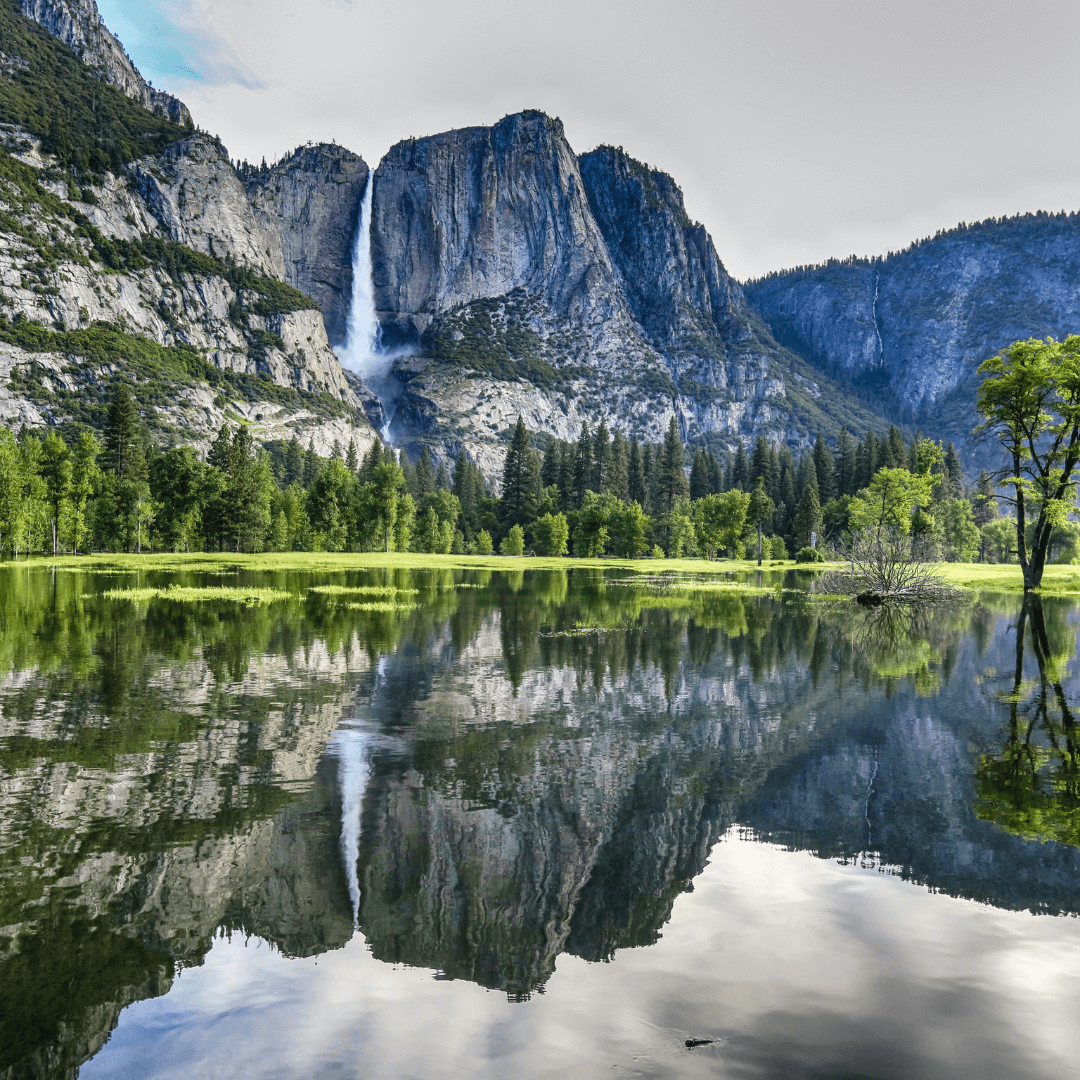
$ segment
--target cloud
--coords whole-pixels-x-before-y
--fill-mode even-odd
[[[819,3],[683,0],[666,6],[640,0],[543,0],[529,4],[470,0],[102,0],[102,11],[154,82],[185,99],[199,124],[222,137],[235,156],[272,159],[309,140],[337,140],[374,163],[400,139],[494,121],[507,113],[534,106],[562,118],[571,144],[579,153],[607,141],[672,174],[684,190],[689,214],[707,226],[727,267],[739,278],[836,255],[885,253],[961,220],[1080,205],[1080,142],[1064,138],[1080,105],[1080,89],[1063,54],[1048,62],[1047,42],[1067,42],[1080,34],[1080,7],[1039,4],[995,7],[993,17],[973,21],[968,4],[854,5],[826,0]]]

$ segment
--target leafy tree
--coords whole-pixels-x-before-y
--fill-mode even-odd
[[[24,523],[26,509],[27,479],[24,472],[20,449],[9,429],[0,428],[0,552],[7,550],[17,557],[25,534]]]
[[[393,548],[399,504],[404,486],[404,477],[400,468],[394,461],[383,461],[373,468],[369,491],[373,524],[382,537],[384,551],[390,552]]]
[[[93,433],[83,430],[79,435],[72,458],[71,497],[72,503],[71,528],[71,541],[73,553],[77,555],[89,530],[88,513],[88,503],[101,475],[97,460],[102,448]]]
[[[477,534],[476,538],[473,543],[473,554],[483,556],[490,555],[494,549],[492,538],[490,533],[485,529],[481,529]]]
[[[650,521],[636,500],[627,502],[621,502],[611,521],[612,547],[615,554],[624,558],[640,558],[649,550]]]
[[[533,541],[538,554],[545,556],[562,556],[567,554],[568,547],[569,529],[567,518],[561,513],[547,513],[534,522],[532,528]]]
[[[979,429],[996,437],[1009,458],[1011,469],[998,482],[1013,489],[1012,501],[1016,508],[1017,551],[1023,574],[1025,593],[1040,587],[1053,526],[1065,520],[1077,494],[1073,472],[1080,461],[1080,335],[1069,335],[1062,343],[1052,339],[1017,341],[999,355],[984,362],[978,370],[985,377],[978,393],[977,406],[984,419]],[[1030,545],[1027,536],[1029,515],[1035,519]]]
[[[52,554],[57,556],[59,547],[59,532],[61,513],[70,493],[72,467],[70,450],[56,432],[48,432],[42,442],[39,466],[46,490],[46,495],[50,511]]]
[[[892,528],[906,535],[911,532],[911,515],[916,506],[926,505],[930,502],[935,484],[931,475],[915,475],[905,468],[881,468],[868,487],[852,499],[849,508],[849,524],[852,529],[871,528],[878,532]]]
[[[573,535],[574,554],[580,557],[597,557],[604,554],[609,538],[609,527],[613,513],[618,509],[618,501],[613,496],[599,494],[590,490],[586,492],[582,506],[577,513]]]
[[[694,524],[698,549],[708,558],[713,558],[718,548],[724,548],[733,557],[737,556],[738,545],[745,526],[752,499],[752,495],[736,488],[720,494],[709,495],[698,501],[695,507]]]
[[[944,556],[947,561],[971,562],[978,552],[981,538],[979,530],[975,523],[971,505],[966,499],[953,498],[944,500],[938,504],[935,510],[935,517],[940,521],[944,550]]]
[[[1016,538],[1016,523],[1012,517],[999,517],[984,524],[981,529],[983,559],[996,563],[1011,563],[1015,552]]]
[[[192,447],[178,447],[169,449],[155,458],[150,464],[150,488],[152,497],[159,508],[156,517],[157,532],[164,545],[174,551],[189,550],[201,526],[202,502],[205,491],[205,474],[207,468]]]
[[[520,525],[515,524],[508,532],[501,542],[500,549],[501,554],[505,556],[521,556],[524,552],[524,532]]]
[[[766,492],[763,478],[759,476],[755,487],[751,495],[748,510],[748,521],[757,528],[757,564],[761,566],[763,555],[763,529],[771,524],[775,509],[775,505]]]

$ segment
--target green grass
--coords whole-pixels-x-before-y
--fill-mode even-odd
[[[164,588],[111,589],[101,594],[108,599],[141,602],[146,602],[152,599],[162,599],[184,603],[227,600],[249,606],[289,599],[293,595],[284,591],[270,588],[214,586],[208,587],[185,587],[170,585]]]
[[[701,559],[645,559],[530,557],[439,555],[416,553],[313,553],[301,552],[248,555],[232,553],[150,554],[101,554],[53,557],[43,556],[0,563],[0,566],[50,568],[69,570],[198,570],[212,573],[218,565],[224,570],[271,571],[295,570],[316,572],[390,568],[508,570],[588,568],[601,569],[625,569],[644,574],[690,573],[716,575],[756,571],[756,563],[749,560],[708,561]],[[768,564],[761,570],[774,573],[799,568],[793,561]]]
[[[43,556],[0,563],[0,567],[100,571],[164,570],[213,572],[282,571],[334,572],[369,569],[546,570],[578,568],[621,569],[645,576],[694,574],[697,580],[643,580],[641,584],[690,591],[744,591],[745,585],[720,580],[728,575],[745,574],[759,570],[754,560],[644,559],[479,556],[408,553],[301,553],[234,554],[230,553],[152,554],[103,554],[53,557]],[[937,565],[943,582],[972,591],[1023,592],[1022,574],[1018,565],[943,563]],[[1045,569],[1042,594],[1080,594],[1080,566],[1052,565]],[[844,568],[842,563],[807,565],[789,561],[765,563],[762,573],[776,575],[793,569],[816,573]],[[316,591],[390,596],[389,586],[380,594],[371,589],[320,586]]]

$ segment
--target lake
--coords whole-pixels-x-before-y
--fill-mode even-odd
[[[1080,614],[1073,600],[984,594],[957,605],[912,613],[812,599],[799,575],[736,579],[625,570],[256,572],[195,561],[185,570],[58,570],[0,566],[0,1078],[480,1078],[673,1077],[1065,1080],[1080,1059],[1080,737],[1072,710],[1080,701],[1075,653]]]

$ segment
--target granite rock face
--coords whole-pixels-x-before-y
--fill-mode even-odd
[[[518,412],[535,432],[575,439],[584,420],[658,440],[674,415],[685,438],[727,446],[759,432],[802,445],[819,429],[830,435],[842,424],[873,421],[851,398],[775,343],[724,269],[705,230],[688,220],[675,182],[608,147],[579,159],[567,143],[561,123],[537,111],[508,116],[491,128],[469,128],[396,145],[375,171],[371,242],[376,303],[386,342],[407,352],[394,369],[404,388],[390,432],[413,449],[424,443],[445,459],[464,446],[489,474],[498,474],[506,436]]]
[[[179,126],[192,126],[192,118],[186,106],[176,98],[149,85],[134,66],[118,39],[108,30],[100,16],[95,0],[22,0],[21,9],[23,14],[39,23],[54,36],[72,48],[88,66],[99,71],[103,79],[129,97],[139,102],[150,111],[164,114]]]
[[[131,170],[139,194],[168,237],[193,249],[222,258],[229,257],[270,277],[284,278],[284,268],[280,237],[276,229],[259,224],[243,187],[224,151],[213,139],[201,133],[171,145],[160,158],[137,163]]]
[[[362,158],[336,145],[323,144],[301,148],[266,171],[252,170],[243,181],[258,224],[279,239],[285,281],[317,301],[323,313],[328,339],[333,346],[343,343],[352,294],[352,256],[360,208],[370,171]]]
[[[874,261],[851,260],[775,274],[745,286],[747,295],[780,341],[825,371],[838,374],[854,383],[877,387],[896,418],[922,423],[928,434],[968,441],[975,423],[974,404],[978,364],[1018,338],[1068,335],[1080,326],[1080,215],[1037,214],[961,227],[916,244],[902,252]]]

